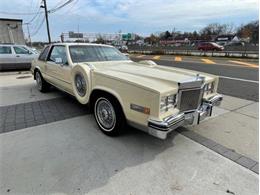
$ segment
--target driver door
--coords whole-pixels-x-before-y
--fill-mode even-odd
[[[54,45],[51,49],[51,50],[47,59],[46,68],[46,73],[48,76],[51,82],[56,86],[70,93],[72,91],[71,87],[71,83],[70,76],[71,67],[68,63],[66,49],[66,47],[62,45]]]

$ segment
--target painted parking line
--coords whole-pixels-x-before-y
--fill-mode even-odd
[[[258,85],[259,81],[244,79],[231,77],[221,76],[218,77],[220,78],[232,80],[242,81],[244,82],[257,83]]]
[[[205,58],[201,59],[204,63],[209,64],[217,64],[213,61],[208,59],[203,59]]]
[[[182,61],[182,58],[180,56],[176,56],[175,59],[175,61]]]
[[[159,60],[160,58],[160,56],[155,56],[151,59]]]
[[[141,58],[145,56],[146,55],[140,55],[135,57],[140,58]]]
[[[256,64],[248,63],[240,61],[229,60],[229,62],[237,64],[239,64],[251,67],[257,68],[260,67]]]

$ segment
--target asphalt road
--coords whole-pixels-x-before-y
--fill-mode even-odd
[[[242,61],[249,64],[245,65],[230,63],[231,59],[219,59],[213,58],[215,59],[205,58],[211,60],[215,63],[206,63],[202,61],[203,59],[188,57],[180,61],[174,61],[174,57],[164,56],[150,56],[141,55],[137,56],[131,56],[131,60],[138,61],[146,59],[150,59],[156,62],[157,64],[167,66],[171,66],[175,67],[182,68],[204,72],[212,74],[219,75],[220,79],[218,90],[218,92],[224,94],[232,96],[255,101],[259,101],[259,82],[258,84],[259,78],[259,69],[254,65],[259,63],[257,62],[252,62],[248,60],[250,62]]]

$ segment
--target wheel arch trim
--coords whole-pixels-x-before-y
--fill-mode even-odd
[[[123,101],[120,95],[115,91],[109,88],[101,86],[97,86],[93,88],[90,94],[90,104],[93,104],[91,103],[91,99],[92,95],[96,92],[102,92],[102,91],[111,95],[115,97],[119,103],[125,116],[126,116],[124,106]]]

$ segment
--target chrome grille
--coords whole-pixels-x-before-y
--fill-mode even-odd
[[[202,95],[201,95],[202,90],[199,88],[197,89],[181,90],[179,93],[180,99],[179,106],[179,110],[183,112],[183,111],[187,111],[197,109],[199,105],[201,102]]]

